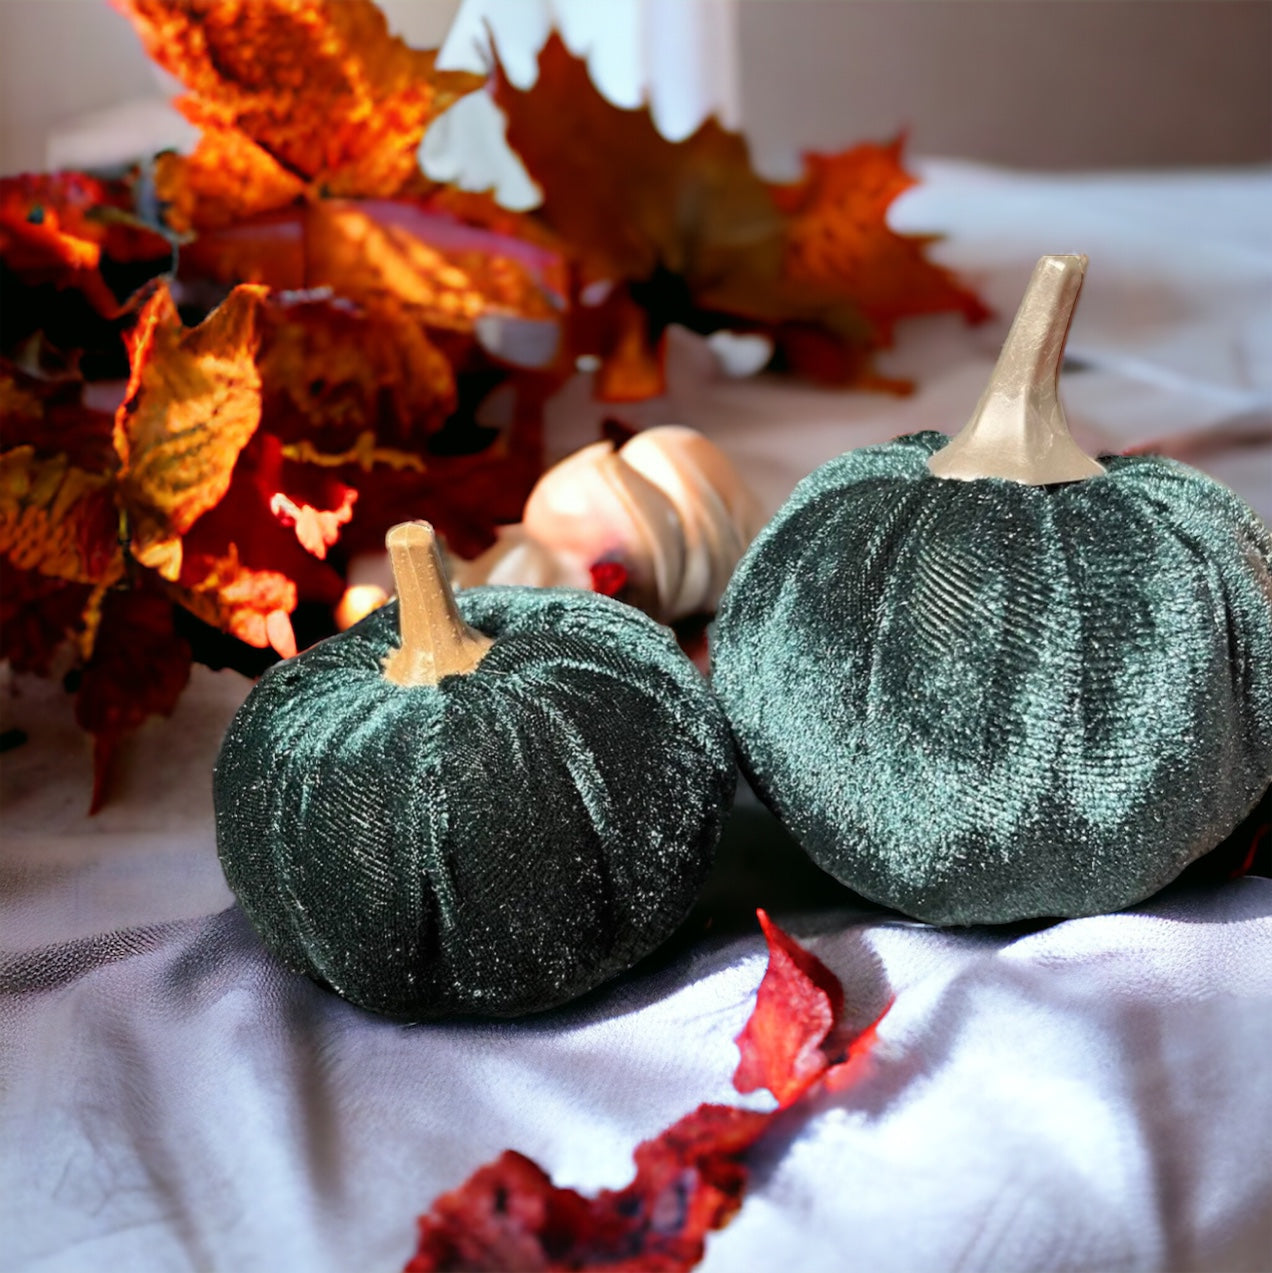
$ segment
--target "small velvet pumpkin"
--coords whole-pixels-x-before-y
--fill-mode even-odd
[[[928,921],[961,924],[1096,913],[1122,908],[1155,892],[1240,823],[1272,779],[1272,540],[1255,514],[1227,488],[1183,464],[1151,456],[1109,457],[1099,466],[1072,444],[1055,391],[1059,360],[1086,258],[1043,258],[973,422],[954,442],[932,431],[842,455],[805,478],[743,559],[721,604],[713,648],[713,676],[752,784],[818,864],[859,893]]]
[[[406,552],[413,565],[398,574],[403,638],[397,601],[265,674],[237,714],[222,745],[214,780],[218,846],[226,877],[263,939],[286,962],[363,1007],[412,1020],[459,1012],[507,1016],[544,1009],[571,999],[627,968],[667,938],[689,910],[708,871],[733,789],[734,767],[728,727],[705,681],[679,650],[670,632],[630,607],[593,594],[551,589],[479,588],[451,597],[432,538],[417,524],[390,532],[395,569]],[[429,668],[422,679],[405,666],[421,656]]]

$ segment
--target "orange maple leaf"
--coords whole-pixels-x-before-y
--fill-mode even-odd
[[[128,342],[133,365],[127,393],[116,414],[115,445],[120,459],[119,496],[128,513],[132,556],[172,581],[181,573],[182,535],[225,495],[240,452],[258,428],[261,412],[261,383],[254,359],[258,342],[257,314],[266,289],[249,285],[239,287],[195,329],[183,326],[168,287],[161,283],[146,304]]]
[[[132,190],[125,181],[108,182],[75,171],[46,174],[28,174],[0,179],[0,258],[22,283],[33,286],[45,283],[82,292],[92,307],[104,317],[116,317],[121,311],[121,304],[100,273],[104,258],[119,262],[162,261],[171,257],[172,248],[168,240],[132,215]]]
[[[542,367],[559,357],[568,282],[562,256],[548,244],[525,241],[502,231],[463,223],[442,204],[431,201],[322,199],[300,207],[259,216],[222,228],[207,230],[181,249],[180,272],[183,279],[263,283],[278,292],[329,290],[336,300],[350,302],[387,329],[395,329],[399,341],[419,343],[415,333],[451,337],[450,361],[463,361],[483,320],[516,319],[540,328],[538,345],[544,351],[532,361]]]
[[[600,327],[600,351],[606,359],[597,388],[612,400],[648,396],[663,389],[658,350],[665,327],[675,321],[703,331],[728,326],[765,330],[797,347],[800,331],[811,331],[838,356],[803,360],[806,368],[827,379],[871,383],[868,355],[890,342],[892,324],[899,318],[951,309],[975,320],[987,312],[976,298],[922,254],[928,239],[896,234],[885,223],[888,204],[912,181],[900,166],[899,147],[859,147],[838,156],[810,156],[803,180],[788,186],[771,186],[752,170],[746,139],[710,118],[680,143],[660,136],[647,108],[623,109],[607,101],[592,84],[584,59],[575,58],[555,32],[540,52],[538,79],[529,89],[518,89],[497,64],[493,92],[506,117],[508,141],[544,194],[537,215],[577,258],[583,283],[606,280],[617,286],[590,316]]]
[[[196,208],[178,203],[182,226],[226,224],[247,214],[276,208],[303,192],[390,198],[419,180],[417,153],[424,132],[435,117],[482,82],[480,75],[435,69],[436,52],[414,50],[389,33],[384,15],[371,0],[113,0],[116,8],[131,20],[149,54],[192,92],[177,103],[192,121],[208,131],[191,161],[169,160],[161,174],[161,194],[206,191]],[[206,180],[223,163],[233,171],[233,180],[222,187]],[[243,139],[262,153],[249,158]]]
[[[19,446],[0,453],[0,552],[17,567],[75,583],[112,584],[123,572],[123,560],[119,545],[118,513],[114,498],[114,477],[108,474],[93,473],[71,464],[65,455],[40,458],[32,446]]]
[[[557,356],[564,287],[561,259],[541,230],[524,243],[503,217],[501,230],[462,216],[481,196],[450,206],[427,200],[438,191],[418,170],[417,148],[432,118],[483,82],[483,76],[436,70],[434,52],[412,50],[389,32],[373,0],[115,0],[116,7],[132,21],[149,53],[192,91],[178,105],[203,131],[194,155],[159,157],[155,184],[171,226],[192,235],[180,251],[181,277],[227,283],[258,282],[277,290],[328,288],[403,333],[408,325],[473,337],[478,322],[493,315],[531,320],[545,329],[532,344],[540,368]],[[450,352],[460,360],[468,354],[463,345]]]
[[[386,305],[370,313],[325,291],[273,296],[262,312],[262,343],[258,360],[270,430],[287,442],[305,440],[317,451],[338,452],[350,449],[364,432],[372,432],[377,444],[415,447],[441,426],[456,406],[456,383],[451,363],[420,327]]]
[[[194,152],[187,156],[168,151],[155,158],[155,192],[164,204],[166,223],[179,232],[223,230],[262,213],[286,207],[303,197],[307,188],[304,179],[289,172],[237,128],[205,123]]]

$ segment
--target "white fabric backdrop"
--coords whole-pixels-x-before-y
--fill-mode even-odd
[[[231,902],[216,863],[207,775],[220,733],[249,685],[235,674],[199,670],[171,721],[148,724],[128,751],[114,803],[88,821],[88,753],[55,686],[23,682],[4,697],[5,721],[31,735],[0,764],[6,828],[0,859],[0,1271],[78,1273],[92,1269],[373,1272],[401,1267],[414,1245],[413,1216],[506,1147],[535,1156],[561,1183],[591,1189],[625,1182],[633,1146],[703,1100],[733,1100],[734,1045],[765,964],[749,908],[764,903],[843,978],[852,1015],[864,1024],[895,993],[873,1078],[818,1105],[760,1148],[750,1195],[733,1224],[710,1240],[705,1269],[1046,1270],[1260,1271],[1272,1266],[1272,1083],[1272,880],[1252,878],[1202,890],[1178,885],[1128,913],[1046,926],[940,932],[864,906],[817,874],[750,799],[741,798],[703,908],[716,919],[709,939],[691,936],[581,1003],[526,1023],[403,1027],[366,1015],[275,967]],[[1089,442],[1123,446],[1166,440],[1272,513],[1272,246],[1268,172],[1041,178],[940,163],[897,213],[908,225],[950,229],[942,257],[965,268],[1008,317],[1037,254],[1082,249],[1093,258],[1071,350],[1086,365],[1065,382],[1071,417]],[[670,399],[635,413],[649,422],[676,418],[714,433],[773,507],[810,467],[840,450],[918,427],[957,427],[972,408],[1003,331],[934,320],[912,325],[888,368],[917,375],[921,391],[905,401],[720,377],[699,341],[676,340]],[[598,411],[576,384],[553,412],[556,450],[590,438]]]

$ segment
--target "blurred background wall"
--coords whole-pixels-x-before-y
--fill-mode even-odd
[[[774,176],[792,170],[796,151],[889,136],[909,126],[912,153],[958,156],[1042,168],[1266,162],[1272,159],[1272,0],[722,0],[732,8],[733,47],[718,52],[736,62],[742,119],[763,168]],[[0,173],[45,166],[49,138],[105,120],[164,133],[150,105],[170,91],[145,57],[127,24],[102,0],[0,0]],[[414,45],[440,45],[460,0],[383,0],[391,25]],[[546,4],[552,0],[501,0],[509,5]]]
[[[744,120],[761,164],[770,167],[788,157],[792,144],[810,149],[839,147],[848,139],[888,136],[908,125],[914,153],[972,158],[1018,166],[1052,168],[1241,163],[1272,160],[1272,5],[1261,0],[844,0],[741,0],[738,11]]]

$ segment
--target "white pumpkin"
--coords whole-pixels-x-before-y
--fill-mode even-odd
[[[522,523],[499,528],[494,545],[472,561],[451,560],[451,574],[456,587],[496,584],[589,588],[594,565],[616,562],[626,575],[623,597],[664,622],[713,611],[738,561],[760,528],[759,505],[722,451],[697,430],[669,424],[644,430],[617,449],[607,440],[586,446],[551,468],[540,478],[526,502]]]

